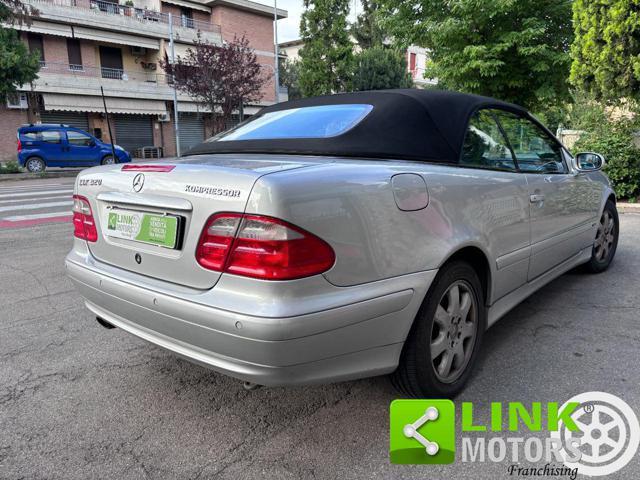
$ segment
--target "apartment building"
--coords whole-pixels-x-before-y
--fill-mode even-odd
[[[411,76],[416,87],[423,88],[438,83],[434,80],[425,78],[425,68],[428,55],[425,48],[411,45],[406,51],[407,71]],[[279,49],[281,58],[295,61],[299,59],[299,53],[305,43],[300,39],[279,43]],[[358,52],[358,46],[356,45],[353,50]],[[355,44],[355,38],[351,39]]]
[[[6,105],[0,105],[0,161],[15,157],[17,127],[25,123],[63,123],[79,127],[106,141],[110,141],[100,91],[103,87],[110,116],[113,141],[133,153],[143,147],[161,147],[165,157],[176,154],[173,105],[173,90],[160,66],[160,60],[169,55],[169,30],[173,30],[175,55],[184,55],[198,36],[215,45],[245,34],[267,74],[272,75],[274,69],[273,6],[246,0],[127,0],[121,4],[114,0],[22,0],[38,9],[39,15],[30,26],[15,25],[30,50],[39,52],[41,65],[38,79],[31,85],[22,85],[17,95],[8,99]],[[185,94],[179,94],[178,103],[181,151],[185,150],[203,140],[211,131],[201,107]],[[275,86],[272,79],[264,86],[262,99],[254,104],[245,106],[243,110],[246,117],[275,102]],[[278,9],[278,18],[285,18],[288,12]]]

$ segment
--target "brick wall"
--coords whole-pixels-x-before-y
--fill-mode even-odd
[[[4,101],[0,106],[0,162],[15,161],[16,157],[17,139],[16,141],[17,128],[23,124],[27,123],[27,113],[25,110],[7,109]]]
[[[44,57],[46,63],[68,64],[68,55],[66,42],[66,38],[50,35],[43,35]]]
[[[213,23],[221,25],[223,39],[230,41],[236,36],[240,37],[244,34],[249,40],[250,44],[254,49],[272,52],[274,51],[273,30],[273,19],[269,17],[235,9],[227,6],[214,6],[212,10]]]
[[[244,34],[249,41],[250,46],[259,51],[266,52],[274,52],[273,27],[273,19],[269,17],[235,9],[225,6],[215,6],[212,10],[213,23],[221,25],[223,39],[229,41],[236,37],[242,37]],[[267,101],[275,101],[273,69],[268,67],[263,68],[264,73],[270,77],[269,80],[262,89],[263,96],[262,100]],[[274,57],[262,55],[258,54],[258,63],[266,65],[274,65]]]
[[[160,138],[161,142],[155,144],[163,147],[163,152],[165,157],[176,156],[175,133],[173,119],[174,118],[173,111],[173,102],[167,102],[167,111],[170,112],[171,122],[163,122],[159,123],[160,127]]]

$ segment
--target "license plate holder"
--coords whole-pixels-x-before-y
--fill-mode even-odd
[[[165,213],[159,213],[117,208],[107,208],[104,220],[104,231],[106,236],[171,249],[178,248],[182,217]]]

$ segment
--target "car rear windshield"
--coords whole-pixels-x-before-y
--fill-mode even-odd
[[[344,133],[355,126],[366,117],[374,106],[366,104],[339,104],[296,108],[267,113],[257,118],[211,138],[207,141],[227,141],[298,138],[324,138],[333,137]]]

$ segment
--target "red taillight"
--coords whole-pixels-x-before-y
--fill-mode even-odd
[[[246,215],[231,213],[221,213],[211,217],[203,230],[196,253],[196,258],[199,264],[207,269],[267,280],[289,280],[319,274],[331,268],[335,260],[335,255],[332,249],[325,241],[310,233],[286,222],[275,218],[256,215]]]
[[[79,195],[73,195],[73,214],[74,236],[81,239],[91,242],[96,242],[98,237],[96,226],[92,213],[91,207],[87,198]]]
[[[18,137],[17,142],[17,151],[19,154],[22,150],[22,146],[21,141]]]
[[[175,167],[175,165],[160,165],[138,164],[126,164],[122,166],[122,171],[128,171],[151,172],[171,172]]]

